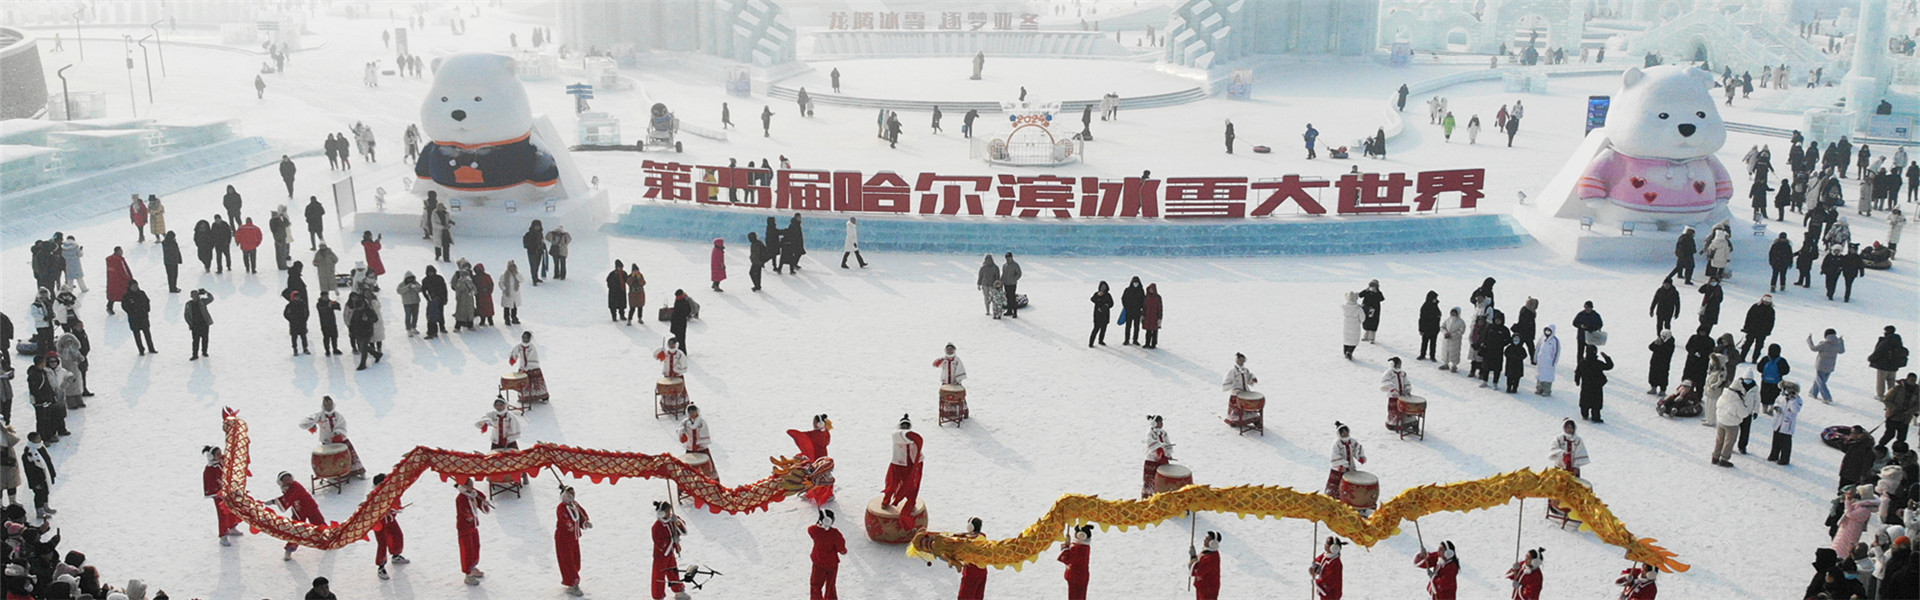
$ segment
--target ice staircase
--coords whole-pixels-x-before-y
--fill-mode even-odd
[[[1453,213],[1402,217],[1321,217],[1180,223],[1152,219],[1135,222],[1097,221],[1064,221],[1004,218],[888,218],[861,214],[861,248],[876,252],[947,254],[996,254],[1004,252],[1052,256],[1143,256],[1180,257],[1360,255],[1469,251],[1520,247],[1532,239],[1507,215],[1480,213]],[[762,231],[770,211],[642,202],[602,229],[610,234],[698,242],[721,238],[743,244],[745,233]],[[845,220],[836,213],[810,213],[806,222],[808,248],[832,253],[842,248]]]
[[[873,98],[835,94],[809,94],[814,104],[873,109],[884,108],[897,111],[918,112],[930,112],[936,105],[947,115],[962,115],[968,110],[977,110],[984,114],[1001,112],[999,102],[981,101],[940,101]],[[1121,97],[1119,107],[1124,110],[1170,107],[1202,100],[1210,96],[1204,87],[1194,87],[1183,90],[1143,96]],[[780,100],[797,101],[798,89],[776,84],[769,87],[768,96]],[[1079,112],[1089,105],[1098,107],[1099,99],[1063,100],[1061,111],[1065,113]]]
[[[1815,67],[1830,66],[1833,60],[1793,32],[1792,28],[1776,17],[1743,10],[1730,16],[1712,8],[1699,8],[1646,31],[1633,39],[1629,56],[1636,56],[1652,51],[1658,51],[1671,62],[1685,62],[1693,59],[1697,41],[1709,50],[1710,64],[1717,74],[1722,66],[1731,66],[1735,73],[1744,71],[1759,73],[1764,66],[1786,64],[1796,73],[1808,72]]]
[[[276,163],[282,153],[260,137],[243,137],[165,155],[152,159],[88,173],[57,182],[0,195],[0,210],[6,217],[0,225],[0,234],[13,243],[66,223],[74,222],[125,209],[131,194],[153,194],[162,196]]]

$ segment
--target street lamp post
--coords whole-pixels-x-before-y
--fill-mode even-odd
[[[141,38],[137,43],[142,51],[143,64],[150,104],[154,103],[153,91],[151,83],[151,75],[150,60],[144,42],[153,36],[151,35]]]
[[[137,98],[135,94],[134,80],[132,72],[134,64],[132,54],[132,44],[133,40],[130,35],[123,36],[126,43],[125,50],[125,62],[129,87],[129,98],[133,116],[137,117]]]
[[[167,76],[167,71],[165,62],[163,42],[159,36],[157,25],[165,20],[157,20],[149,25],[153,32],[152,37],[154,37],[156,44],[156,51],[162,64],[163,78]]]
[[[82,38],[81,23],[81,18],[87,13],[86,8],[83,4],[80,9],[76,10],[73,16],[76,30],[76,48],[78,51],[80,60],[84,61],[84,43]]]
[[[68,81],[63,72],[75,65],[69,64],[56,71],[56,75],[62,80],[62,97],[63,105],[65,110],[66,120],[71,121],[74,119],[73,107],[71,103],[70,96],[68,89]]]

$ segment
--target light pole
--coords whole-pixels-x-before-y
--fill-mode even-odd
[[[151,80],[150,60],[144,43],[147,39],[152,37],[152,33],[150,35],[142,38],[136,42],[140,47],[142,51],[143,66],[145,73],[147,88],[150,105],[154,102]]]
[[[76,48],[78,51],[80,60],[84,61],[84,43],[82,38],[81,25],[81,18],[87,13],[86,8],[83,4],[74,14],[74,19],[76,31]]]
[[[133,58],[131,53],[133,40],[130,35],[123,35],[126,44],[125,49],[125,62],[129,87],[129,98],[132,109],[132,116],[137,117],[137,98],[135,94],[134,79],[132,73],[133,65]]]
[[[156,44],[156,51],[159,55],[160,60],[162,64],[163,74],[163,78],[167,76],[167,72],[164,55],[164,48],[158,32],[157,25],[165,20],[157,20],[149,25],[153,32],[152,37],[154,37]]]
[[[75,65],[69,64],[56,71],[56,75],[62,80],[62,99],[67,121],[71,121],[74,119],[73,108],[68,90],[68,81],[64,75],[64,71],[73,67]]]

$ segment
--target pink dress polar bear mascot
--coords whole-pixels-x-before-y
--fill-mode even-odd
[[[1563,208],[1586,212],[1581,216],[1562,210],[1561,217],[1588,216],[1605,223],[1639,222],[1687,225],[1717,222],[1727,217],[1726,205],[1734,190],[1728,171],[1714,155],[1726,142],[1726,129],[1710,92],[1713,75],[1693,67],[1658,66],[1645,69],[1628,68],[1607,117],[1604,144],[1586,165],[1575,185],[1576,201]]]

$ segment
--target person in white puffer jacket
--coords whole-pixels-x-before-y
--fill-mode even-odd
[[[1352,361],[1354,351],[1362,336],[1365,311],[1358,303],[1359,295],[1354,292],[1348,292],[1346,296],[1346,303],[1342,305],[1343,323],[1343,336],[1342,343],[1344,356]]]
[[[1740,425],[1750,416],[1754,414],[1757,402],[1752,392],[1756,385],[1753,375],[1750,373],[1731,384],[1720,393],[1715,411],[1717,427],[1713,464],[1724,467],[1733,467],[1730,457],[1738,441]]]

